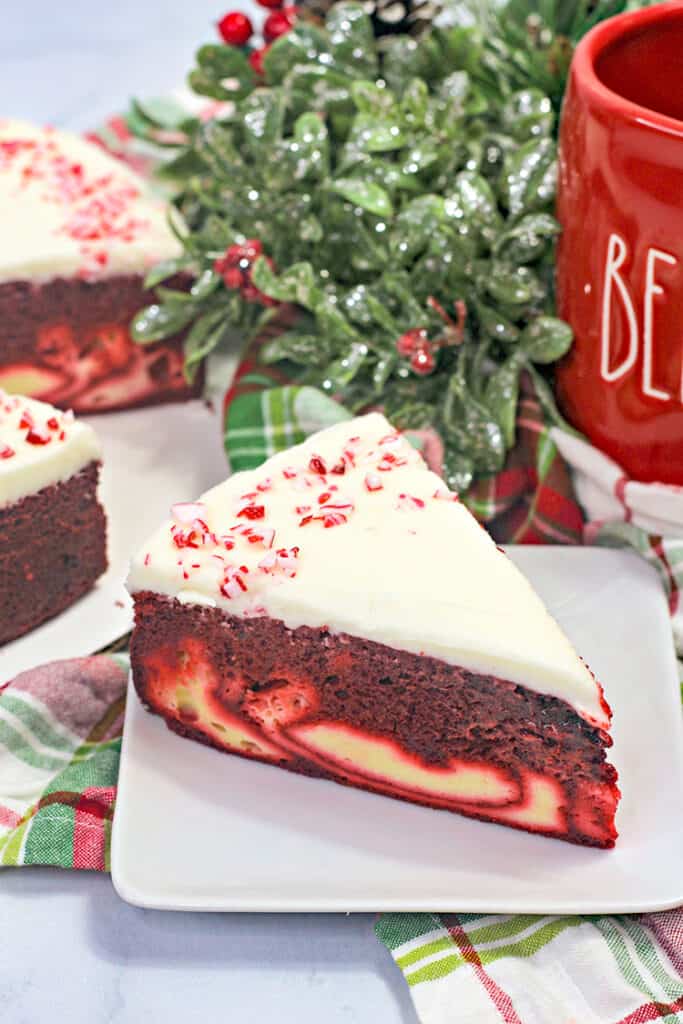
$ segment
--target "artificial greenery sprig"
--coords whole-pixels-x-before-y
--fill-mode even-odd
[[[152,287],[180,270],[190,270],[196,279],[189,292],[157,287],[158,302],[138,315],[133,328],[140,343],[150,342],[189,327],[185,344],[187,372],[190,376],[204,356],[223,342],[231,327],[256,331],[284,302],[299,308],[295,325],[265,346],[263,360],[284,363],[298,381],[318,386],[354,411],[380,404],[399,428],[435,426],[445,439],[444,474],[450,486],[462,490],[478,475],[498,472],[514,440],[519,379],[523,369],[533,374],[549,417],[554,409],[551,389],[539,368],[559,359],[571,345],[571,329],[554,316],[553,255],[558,226],[552,214],[556,177],[556,105],[536,86],[520,88],[516,74],[490,76],[501,49],[478,27],[436,28],[419,40],[397,35],[379,52],[368,17],[357,3],[338,3],[329,11],[324,28],[301,21],[270,48],[264,60],[265,79],[258,80],[241,50],[218,45],[202,47],[189,81],[197,92],[231,103],[211,122],[188,119],[174,126],[176,153],[164,170],[182,183],[175,204],[184,221],[182,258],[155,268],[147,282]],[[138,131],[159,142],[169,130],[136,105],[132,117]]]

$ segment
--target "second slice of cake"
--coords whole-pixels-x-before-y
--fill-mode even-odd
[[[619,794],[614,768],[606,761],[611,714],[598,684],[522,574],[403,437],[378,413],[326,429],[253,471],[236,474],[194,503],[180,504],[134,560],[128,584],[135,599],[136,623],[131,650],[135,686],[143,702],[177,732],[223,750],[296,771],[586,845],[611,847],[616,837],[614,817]]]
[[[8,395],[0,389],[0,645],[18,637],[61,612],[88,591],[107,568],[105,514],[97,495],[101,456],[99,441],[90,426],[48,404],[21,396]]]

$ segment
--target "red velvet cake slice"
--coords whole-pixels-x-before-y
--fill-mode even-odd
[[[74,419],[72,412],[61,412],[47,404],[19,396],[11,396],[0,390],[0,645],[18,637],[64,610],[91,588],[107,567],[105,514],[96,497],[101,453],[93,428]]]
[[[378,413],[328,428],[254,470],[237,474],[193,503],[180,504],[133,561],[128,585],[135,599],[136,621],[131,650],[135,686],[144,704],[177,732],[223,750],[298,772],[582,844],[610,848],[617,835],[613,821],[619,795],[615,769],[606,761],[611,713],[600,687],[524,577],[404,438]]]
[[[27,394],[79,412],[91,412],[190,397],[197,389],[189,389],[183,373],[182,338],[142,347],[131,339],[128,326],[135,313],[155,299],[143,286],[145,272],[157,261],[180,256],[181,247],[167,224],[165,204],[150,195],[146,184],[129,168],[96,145],[77,136],[16,121],[0,120],[0,220],[3,229],[0,247],[0,386],[10,392]]]

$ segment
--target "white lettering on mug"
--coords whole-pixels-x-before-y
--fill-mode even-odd
[[[601,338],[601,376],[605,381],[613,382],[623,377],[632,370],[638,357],[639,345],[639,332],[635,307],[626,283],[619,272],[629,254],[627,244],[617,233],[611,233],[608,241],[603,288]],[[658,260],[673,266],[679,262],[673,255],[651,246],[647,252],[645,280],[643,296],[643,355],[642,388],[644,394],[662,401],[668,401],[675,397],[668,392],[656,387],[653,382],[654,325],[654,297],[666,294],[656,279],[656,264]],[[629,339],[627,354],[617,366],[611,366],[611,340],[612,300],[615,286],[624,309],[628,323]],[[683,373],[681,387],[681,400],[683,403]]]
[[[668,392],[655,387],[652,380],[653,346],[653,295],[664,295],[664,289],[655,281],[655,261],[660,260],[674,266],[677,261],[671,254],[654,248],[649,248],[647,253],[646,278],[644,297],[644,342],[643,365],[643,391],[646,395],[666,402],[674,397]]]
[[[601,375],[605,381],[612,382],[623,376],[631,370],[636,361],[638,350],[638,328],[635,310],[626,285],[619,272],[628,254],[626,242],[613,232],[609,237],[604,279],[602,311]],[[611,309],[613,285],[615,283],[622,300],[629,324],[629,345],[626,357],[617,367],[610,369],[611,328]]]

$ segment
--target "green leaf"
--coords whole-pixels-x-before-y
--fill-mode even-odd
[[[321,55],[326,55],[325,66],[335,66],[328,38],[325,32],[305,21],[299,20],[291,30],[277,38],[267,51],[263,61],[263,65],[267,84],[271,86],[281,83],[295,66],[315,63]]]
[[[153,266],[146,274],[143,285],[145,289],[152,289],[162,281],[177,274],[187,269],[191,262],[187,254],[178,257],[161,261]]]
[[[560,224],[548,213],[531,213],[521,218],[516,224],[500,233],[493,246],[493,251],[496,256],[509,262],[523,264],[529,263],[541,256],[547,249],[548,243],[560,233]]]
[[[172,289],[165,286],[158,286],[156,289],[156,296],[161,300],[163,304],[171,309],[183,308],[186,306],[194,306],[194,301],[192,295],[187,290]]]
[[[191,305],[173,307],[154,303],[140,311],[134,318],[131,324],[131,334],[134,340],[142,344],[147,344],[164,339],[180,331],[188,324],[195,314],[195,307]]]
[[[477,315],[481,329],[490,338],[509,344],[518,341],[520,330],[498,309],[477,301],[476,308]]]
[[[492,373],[487,382],[485,396],[486,404],[502,429],[505,445],[508,449],[514,445],[516,414],[519,391],[519,379],[521,370],[525,362],[524,352],[517,351],[512,355]]]
[[[538,316],[522,331],[519,344],[528,357],[532,362],[545,364],[554,362],[562,357],[570,349],[573,338],[573,334],[570,326],[560,319],[550,316]]]
[[[485,286],[490,296],[505,306],[523,306],[532,304],[540,300],[544,294],[544,290],[537,276],[527,267],[519,266],[501,261],[493,261],[487,268],[487,274]]]
[[[226,219],[213,212],[208,214],[202,226],[194,233],[193,238],[196,244],[208,251],[215,252],[221,252],[238,240],[238,234],[231,223]]]
[[[254,74],[247,58],[241,48],[219,44],[206,44],[199,48],[196,55],[197,63],[202,70],[218,79],[234,77],[244,78],[249,83],[253,82]]]
[[[195,321],[183,342],[185,361],[185,373],[188,380],[192,381],[201,362],[212,350],[218,346],[228,325],[225,306],[207,312]]]
[[[427,246],[434,233],[447,221],[447,210],[445,200],[439,195],[427,194],[410,201],[399,214],[395,221],[390,237],[390,250],[401,263],[408,264]]]
[[[548,207],[555,197],[557,174],[556,145],[553,139],[543,138],[539,140],[533,140],[512,152],[506,157],[503,174],[503,194],[507,207],[513,216]]]
[[[393,213],[393,206],[389,194],[381,187],[371,182],[366,182],[361,179],[349,178],[342,178],[329,183],[328,188],[333,192],[343,197],[357,206],[380,217],[391,217]]]
[[[367,344],[361,341],[354,341],[342,356],[327,367],[321,385],[322,391],[333,395],[343,390],[354,378],[368,357],[369,351]]]
[[[291,265],[282,275],[275,274],[265,258],[259,257],[252,266],[252,280],[255,286],[269,296],[283,302],[296,302],[310,309],[315,303],[318,290],[315,285],[315,274],[310,263],[305,262]]]
[[[470,79],[468,73],[462,70],[456,70],[443,79],[439,86],[437,95],[443,100],[447,101],[446,109],[450,118],[458,119],[464,115],[468,98],[470,93]]]
[[[404,175],[417,175],[434,165],[440,159],[441,151],[437,143],[429,139],[425,139],[415,144],[401,155],[402,163],[401,170]]]
[[[193,300],[200,302],[212,295],[220,286],[222,279],[212,268],[206,268],[194,282],[189,290]]]
[[[407,84],[401,99],[401,112],[404,123],[412,129],[423,127],[429,105],[429,90],[425,82],[419,78],[413,78]]]
[[[517,91],[507,99],[501,110],[501,123],[504,131],[519,142],[525,142],[530,139],[551,135],[555,124],[555,117],[551,101],[540,89],[530,88]]]
[[[372,23],[360,3],[346,2],[338,2],[331,7],[327,15],[325,24],[329,37],[332,53],[336,64],[360,76],[368,77],[377,73],[376,48]]]
[[[239,48],[227,46],[209,44],[201,47],[197,53],[198,67],[189,74],[189,86],[198,93],[222,100],[239,99],[248,94],[254,83],[254,74],[246,56]]]
[[[240,115],[244,130],[244,142],[256,159],[267,153],[276,141],[281,138],[285,111],[285,96],[280,90],[271,90],[260,88],[253,91],[240,105]]]
[[[486,240],[492,240],[501,225],[502,219],[491,186],[485,178],[473,171],[462,171],[455,178],[453,191],[447,200],[447,212],[456,217],[460,210],[465,221],[473,225]],[[449,203],[456,203],[455,209],[449,206]]]
[[[465,493],[471,485],[475,474],[475,467],[472,458],[451,445],[446,445],[442,470],[444,480],[449,489],[459,494]]]
[[[372,81],[363,79],[352,82],[351,91],[351,96],[358,111],[365,114],[376,116],[382,116],[391,112],[395,105],[395,97],[390,90]]]
[[[390,352],[380,357],[373,368],[372,377],[373,388],[377,396],[382,395],[389,379],[399,363],[398,354]]]
[[[304,333],[297,331],[289,331],[283,333],[267,343],[261,351],[261,360],[268,365],[283,360],[288,360],[297,364],[307,366],[318,366],[328,364],[330,359],[330,348],[323,337],[317,334]]]
[[[367,114],[359,113],[354,119],[349,140],[349,149],[369,153],[377,153],[393,151],[402,148],[405,143],[405,137],[399,121],[388,117],[377,117]]]
[[[299,236],[302,241],[309,242],[320,242],[324,237],[324,231],[320,221],[315,215],[306,215],[298,221],[298,226]]]
[[[451,376],[445,396],[442,411],[442,420],[449,444],[471,459],[475,469],[480,472],[487,473],[499,471],[503,464],[506,450],[502,429],[487,407],[473,396],[459,371]]]
[[[227,88],[213,77],[200,69],[194,69],[189,72],[187,82],[191,90],[200,95],[205,96],[222,101],[227,101],[234,98],[235,92]]]
[[[313,177],[321,180],[325,178],[329,172],[329,141],[328,130],[322,117],[314,113],[307,113],[299,116],[294,125],[294,142],[290,144],[290,153],[295,156],[295,167],[294,176],[295,180]]]

